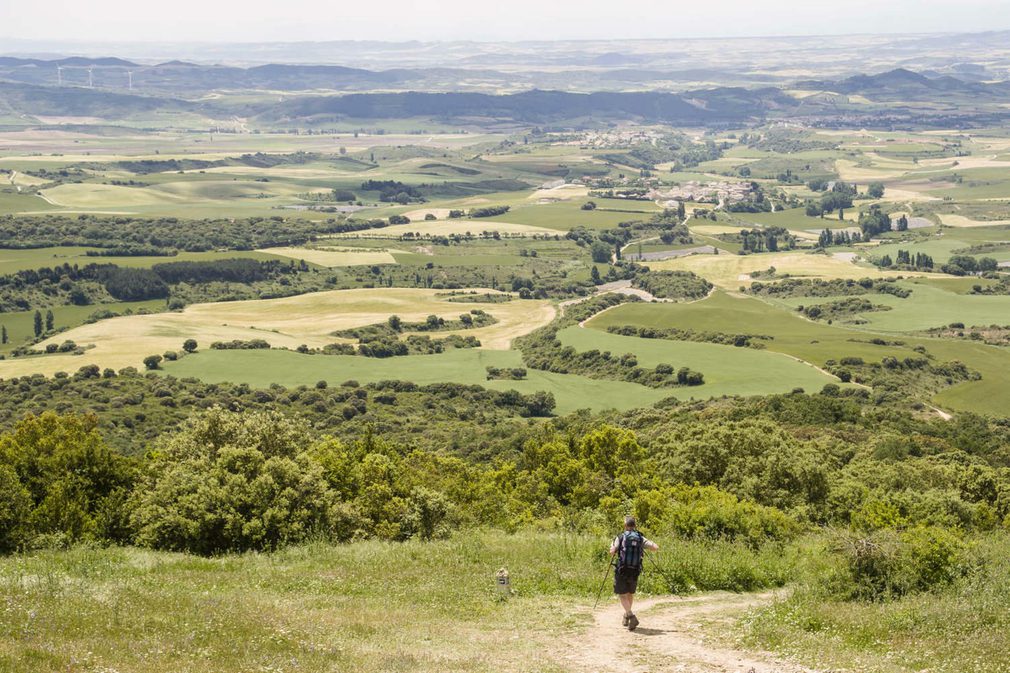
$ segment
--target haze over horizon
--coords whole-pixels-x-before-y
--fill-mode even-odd
[[[533,0],[513,0],[504,13],[501,4],[488,2],[393,0],[369,4],[326,3],[315,0],[290,0],[281,4],[262,0],[235,1],[177,0],[169,12],[146,9],[126,0],[95,0],[86,4],[62,0],[31,7],[5,0],[0,0],[0,36],[22,49],[29,42],[45,43],[45,49],[62,42],[68,47],[102,41],[122,43],[216,42],[221,43],[365,40],[392,41],[442,41],[475,40],[498,41],[719,38],[871,34],[988,32],[1010,28],[1010,6],[999,0],[965,0],[955,5],[941,0],[898,0],[888,3],[871,0],[855,0],[845,3],[797,3],[785,0],[754,2],[723,0],[695,3],[642,0],[631,9],[600,0],[587,0],[576,5],[569,2],[544,3]]]

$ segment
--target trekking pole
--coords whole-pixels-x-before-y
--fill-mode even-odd
[[[606,572],[597,595],[596,600],[594,604],[593,611],[595,611],[602,596],[603,591],[606,585],[607,580],[614,565],[612,561],[609,561],[607,567]]]
[[[662,578],[667,582],[668,586],[668,591],[673,592],[673,584],[670,580],[668,576],[660,565],[654,560],[650,554],[645,554],[652,562],[653,566]]]

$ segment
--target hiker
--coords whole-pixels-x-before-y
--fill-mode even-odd
[[[624,522],[624,532],[616,537],[611,546],[610,551],[611,556],[616,556],[614,583],[614,593],[618,595],[624,611],[622,625],[633,631],[639,625],[639,621],[632,611],[634,593],[636,592],[638,579],[641,572],[645,550],[659,551],[659,545],[645,538],[638,530],[634,516],[626,516]]]

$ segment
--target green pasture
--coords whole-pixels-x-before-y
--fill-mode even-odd
[[[891,295],[866,295],[873,303],[889,306],[891,310],[866,313],[860,317],[867,321],[860,328],[879,332],[900,333],[910,333],[922,331],[960,321],[968,326],[997,324],[1002,325],[1010,324],[1010,295],[967,295],[925,284],[906,285],[914,290],[910,296],[904,299]],[[788,308],[794,308],[801,305],[821,304],[837,300],[842,297],[794,297],[774,301]]]
[[[180,251],[176,256],[128,256],[124,257],[102,256],[88,256],[86,252],[101,250],[97,248],[67,246],[30,249],[0,249],[0,275],[13,273],[24,270],[33,270],[67,264],[83,266],[89,264],[113,264],[124,267],[147,268],[155,264],[184,261],[213,261],[243,257],[261,260],[285,259],[274,255],[251,251],[228,251],[190,252]]]
[[[149,311],[154,312],[164,310],[166,305],[164,300],[149,300],[137,302],[124,302],[84,306],[59,306],[52,309],[54,316],[54,324],[57,329],[69,329],[83,324],[85,320],[97,311],[107,310],[115,313]],[[34,337],[34,310],[27,311],[0,313],[0,325],[7,327],[10,343],[0,346],[0,352],[7,352]],[[42,310],[43,315],[47,312]]]
[[[798,387],[811,392],[818,391],[827,383],[838,382],[836,378],[823,373],[805,363],[775,352],[707,343],[638,338],[612,334],[593,329],[571,327],[560,332],[558,338],[564,346],[571,346],[580,352],[589,350],[608,351],[617,356],[632,352],[637,358],[640,366],[651,368],[659,364],[668,364],[676,368],[689,367],[706,375],[703,386],[675,388],[672,394],[681,399],[702,399],[727,395],[759,395],[789,391]]]
[[[941,183],[937,185],[938,189],[929,191],[931,196],[942,197],[948,197],[955,200],[968,200],[1010,198],[1010,171],[1004,168],[976,168],[962,169],[955,167],[941,174],[950,177],[958,176],[960,180],[957,184],[949,187]]]
[[[269,350],[206,350],[164,365],[165,373],[179,377],[192,376],[211,383],[223,382],[244,383],[257,387],[268,387],[272,382],[290,387],[314,384],[321,379],[336,384],[352,379],[364,383],[386,380],[411,381],[420,385],[448,382],[482,386],[500,390],[516,390],[523,393],[545,391],[553,393],[557,401],[556,413],[563,414],[580,409],[604,410],[613,409],[623,410],[650,405],[679,391],[670,389],[655,389],[631,383],[592,379],[579,376],[528,370],[528,379],[520,381],[486,381],[486,367],[510,368],[523,366],[519,352],[476,349],[458,349],[435,355],[400,356],[382,359],[353,356],[304,355],[293,351]]]
[[[0,215],[21,213],[28,212],[41,212],[55,210],[60,208],[47,202],[39,196],[32,194],[21,193],[10,191],[0,191]]]
[[[919,356],[912,348],[922,345],[940,362],[958,360],[982,374],[982,380],[958,384],[939,393],[933,400],[948,408],[1003,416],[1010,415],[1010,350],[966,340],[950,340],[901,335],[902,346],[881,346],[870,343],[871,338],[880,337],[893,341],[896,335],[870,331],[874,324],[854,328],[813,322],[800,317],[783,306],[775,306],[754,298],[716,292],[707,299],[692,303],[626,304],[607,311],[587,323],[588,327],[604,330],[609,326],[629,325],[768,335],[775,338],[766,342],[767,350],[787,354],[822,366],[826,360],[850,356],[876,362],[887,356],[902,358]],[[919,309],[907,308],[868,314],[866,318],[888,320],[893,312],[906,317],[906,325],[915,322],[907,316],[925,312],[924,327],[938,326],[952,321],[929,313],[930,302],[940,300],[945,308],[954,307],[968,299],[1002,299],[1001,305],[1010,311],[1010,297],[966,297],[923,285],[915,285],[912,297],[919,295]],[[873,303],[885,303],[890,295],[870,295]],[[978,324],[1005,323],[985,316]],[[805,298],[806,303],[830,301],[830,298]]]
[[[906,347],[879,346],[868,342],[872,336],[858,331],[806,320],[783,307],[774,306],[755,298],[715,291],[708,299],[690,303],[630,303],[611,309],[590,320],[586,326],[598,330],[605,330],[609,327],[628,325],[659,328],[676,328],[737,334],[742,333],[774,337],[764,342],[768,351],[787,354],[821,366],[828,360],[848,356],[857,356],[872,361],[880,360],[883,356],[908,357],[915,355],[911,343]],[[745,350],[721,345],[719,353]]]
[[[1004,224],[996,224],[987,226],[957,227],[942,227],[941,230],[945,236],[949,236],[957,240],[962,241],[967,245],[991,242],[1010,242],[1010,225]]]
[[[616,227],[622,222],[649,219],[656,209],[638,208],[638,202],[628,202],[625,210],[611,210],[598,208],[590,211],[582,210],[581,206],[592,198],[588,198],[544,204],[524,205],[515,207],[504,215],[486,219],[486,221],[497,221],[549,228],[564,231],[580,226],[590,229],[607,229]]]

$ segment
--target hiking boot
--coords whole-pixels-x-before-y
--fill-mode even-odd
[[[627,617],[628,622],[627,627],[630,631],[634,631],[639,624],[639,620],[633,613]]]
[[[622,624],[623,627],[628,627],[629,623],[629,614],[625,613],[623,617]]]

